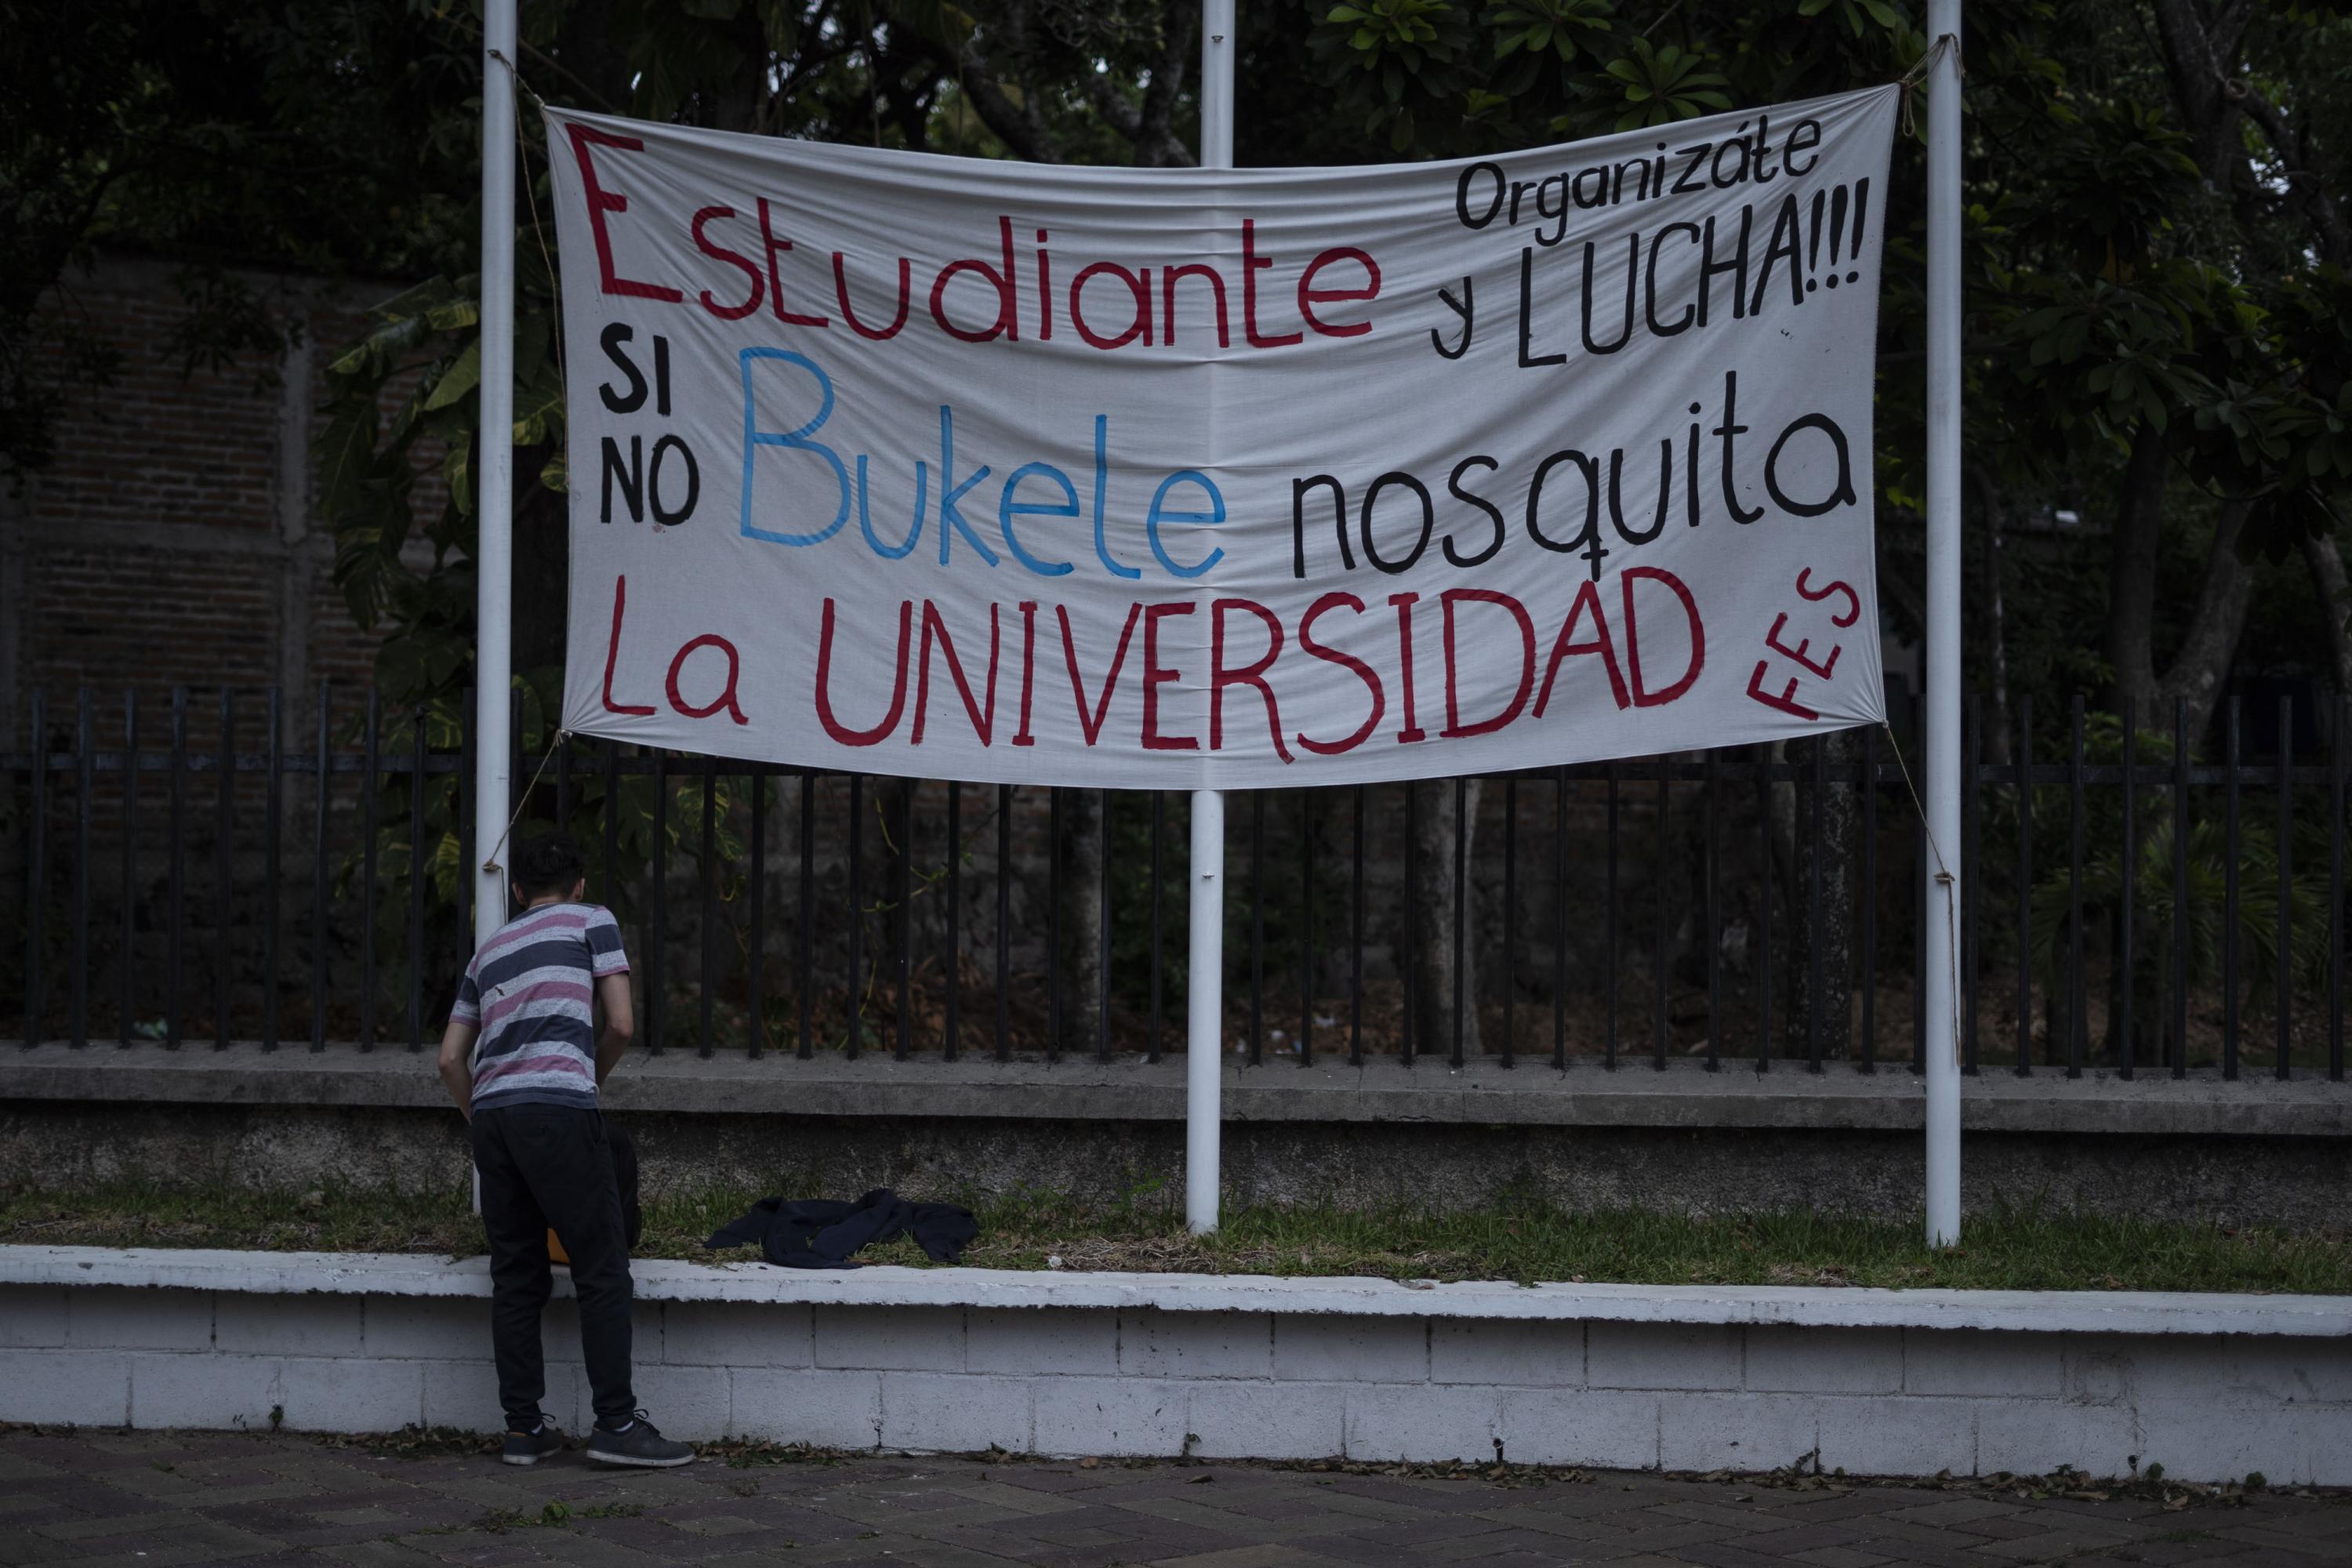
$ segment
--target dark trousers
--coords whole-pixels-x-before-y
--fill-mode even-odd
[[[537,1423],[545,1389],[540,1321],[552,1287],[547,1233],[552,1228],[567,1253],[578,1300],[583,1356],[598,1422],[614,1426],[630,1419],[635,1406],[631,1382],[632,1287],[622,1208],[604,1121],[599,1111],[561,1106],[529,1104],[476,1111],[470,1125],[493,1281],[492,1337],[501,1404],[510,1429],[528,1430]]]

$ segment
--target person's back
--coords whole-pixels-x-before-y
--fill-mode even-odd
[[[470,1125],[491,1262],[493,1344],[508,1430],[504,1458],[526,1466],[562,1447],[562,1434],[539,1409],[545,1387],[540,1322],[552,1287],[548,1237],[552,1230],[568,1256],[579,1304],[583,1354],[597,1417],[587,1457],[610,1464],[667,1467],[691,1462],[691,1447],[665,1439],[634,1405],[630,1367],[632,1286],[620,1200],[597,1091],[633,1036],[633,1009],[619,927],[608,910],[585,903],[580,849],[567,836],[551,833],[521,847],[515,857],[514,886],[528,907],[485,942],[467,967],[441,1046],[439,1075]],[[601,1033],[593,1021],[598,1002],[605,1014]]]

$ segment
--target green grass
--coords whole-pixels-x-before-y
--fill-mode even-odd
[[[2037,1207],[2000,1211],[1971,1219],[1959,1249],[1930,1253],[1914,1224],[1794,1212],[1696,1217],[1627,1210],[1575,1214],[1521,1199],[1457,1215],[1313,1205],[1242,1208],[1211,1238],[1188,1236],[1178,1214],[1150,1194],[1104,1203],[1037,1194],[978,1202],[982,1234],[964,1259],[979,1267],[1580,1282],[1769,1284],[2027,1289],[2150,1289],[2352,1294],[2352,1236],[2054,1215]],[[181,1191],[127,1182],[64,1188],[0,1188],[0,1243],[478,1254],[481,1233],[462,1193],[421,1197],[338,1189],[268,1192]],[[650,1202],[638,1257],[713,1261],[757,1260],[751,1248],[709,1252],[699,1242],[762,1194],[716,1190]],[[919,1252],[904,1241],[865,1253],[867,1261],[924,1265]]]

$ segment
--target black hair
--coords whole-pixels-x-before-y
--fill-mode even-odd
[[[552,892],[569,896],[583,876],[584,860],[578,844],[570,835],[560,832],[546,832],[521,845],[515,856],[511,878],[516,890],[525,900]]]

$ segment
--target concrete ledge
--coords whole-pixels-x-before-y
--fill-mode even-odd
[[[1675,1469],[1770,1468],[1806,1459],[1856,1474],[2046,1472],[2063,1464],[2104,1475],[2158,1461],[2181,1479],[2216,1480],[2261,1470],[2275,1483],[2352,1483],[2352,1303],[2330,1299],[1462,1285],[877,1268],[837,1274],[646,1263],[639,1268],[635,1391],[667,1430],[693,1439],[735,1435],[854,1448],[1267,1458],[1457,1458]],[[498,1419],[481,1259],[0,1247],[0,1421],[369,1432],[416,1423],[491,1428]],[[590,1415],[572,1305],[559,1300],[547,1316],[548,1411],[575,1430]]]
[[[1923,1125],[1920,1085],[1904,1067],[1865,1075],[1845,1063],[1814,1073],[1785,1061],[1762,1073],[1743,1063],[1710,1074],[1696,1061],[1622,1067],[1472,1064],[1460,1070],[1426,1059],[1409,1068],[1387,1059],[1355,1069],[1342,1064],[1224,1068],[1223,1106],[1228,1121],[1699,1129],[1916,1131]],[[1183,1062],[960,1059],[826,1057],[804,1062],[781,1053],[752,1060],[736,1052],[704,1059],[685,1053],[633,1057],[606,1089],[614,1110],[692,1114],[1179,1122],[1184,1114]],[[446,1103],[428,1061],[399,1046],[364,1053],[341,1043],[316,1054],[299,1045],[267,1053],[251,1041],[228,1047],[94,1045],[79,1051],[53,1042],[27,1051],[0,1040],[0,1100],[436,1109]],[[1962,1124],[1969,1131],[2352,1138],[2352,1083],[2246,1078],[2088,1075],[2076,1080],[2045,1070],[2024,1079],[2004,1071],[1963,1080]]]
[[[1363,1277],[1308,1278],[872,1267],[834,1271],[639,1259],[631,1266],[643,1301],[996,1310],[1129,1310],[1396,1318],[1733,1325],[1770,1324],[1828,1329],[1917,1328],[2032,1333],[2219,1334],[2335,1338],[2352,1337],[2352,1297],[2164,1292],[1895,1290],[1843,1288],[1398,1281]],[[489,1298],[488,1258],[417,1255],[0,1246],[0,1285],[144,1288],[256,1293]],[[557,1275],[558,1295],[570,1296],[569,1276]]]

